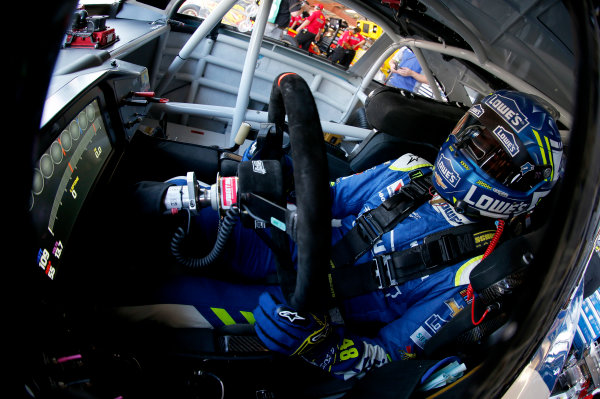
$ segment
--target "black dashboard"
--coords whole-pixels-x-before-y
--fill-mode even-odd
[[[58,76],[54,80],[54,88],[47,97],[42,124],[35,140],[37,149],[33,163],[33,177],[29,208],[36,241],[35,262],[47,279],[54,280],[60,275],[65,256],[73,249],[70,245],[79,219],[86,205],[100,186],[110,179],[133,131],[139,125],[127,123],[136,115],[145,113],[148,105],[130,106],[122,101],[133,91],[147,91],[149,87],[147,68],[120,61],[111,65],[80,73]]]
[[[61,257],[72,231],[76,220],[87,196],[113,150],[113,146],[100,107],[104,103],[99,96],[89,101],[78,104],[67,111],[68,119],[60,133],[41,155],[35,165],[31,196],[30,208],[40,246],[37,257],[37,264],[49,278],[53,280],[60,267]]]
[[[84,271],[91,284],[97,283],[97,272],[106,271],[108,262],[121,272],[120,265],[139,263],[140,256],[135,250],[145,251],[148,246],[155,249],[140,232],[145,230],[142,221],[134,220],[135,206],[126,201],[128,188],[140,180],[162,181],[194,170],[201,181],[210,182],[215,179],[219,166],[219,149],[163,139],[140,132],[139,128],[144,116],[150,112],[151,103],[142,100],[130,101],[134,92],[149,92],[150,88],[147,68],[120,60],[104,66],[55,78],[47,99],[41,126],[36,138],[37,150],[33,163],[34,171],[30,202],[30,214],[36,241],[35,252],[32,256],[32,268],[36,266],[46,287],[69,284]],[[155,252],[148,252],[149,262],[159,263]],[[158,244],[169,242],[161,239]]]

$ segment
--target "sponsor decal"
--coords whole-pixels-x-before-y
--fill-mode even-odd
[[[492,189],[492,187],[488,184],[482,181],[483,180],[479,180],[475,183],[483,187],[488,189]]]
[[[264,164],[262,161],[258,160],[259,161],[252,161],[253,172],[261,174],[266,174],[266,167],[265,169]]]
[[[463,308],[463,306],[458,304],[456,300],[453,298],[449,299],[444,302],[447,305],[451,312],[451,317],[454,318]]]
[[[405,347],[405,350],[399,350],[401,359],[404,360],[408,360],[416,358],[416,353],[412,353],[412,347],[409,345]]]
[[[479,118],[484,114],[484,110],[481,104],[476,104],[469,109],[469,112],[475,116],[475,117]]]
[[[509,215],[513,213],[524,211],[528,205],[526,202],[518,201],[520,202],[508,202],[479,193],[476,186],[472,185],[464,198],[465,202],[473,206],[477,209],[503,215]]]
[[[321,363],[317,363],[318,366],[323,369],[327,369],[332,362],[335,358],[335,347],[331,347],[327,353],[325,354],[323,359]]]
[[[433,314],[423,323],[433,331],[435,332],[439,331],[442,327],[442,326],[448,322],[448,320],[446,320],[438,314]]]
[[[410,337],[413,342],[422,349],[423,349],[425,344],[431,337],[431,335],[426,331],[424,327],[420,326]]]
[[[468,293],[467,289],[462,289],[459,294],[467,304],[471,304],[472,301],[472,297],[468,295]]]
[[[488,231],[478,232],[473,235],[474,243],[476,248],[479,248],[483,246],[487,246],[491,241],[495,234],[495,230],[486,230]]]
[[[389,197],[390,196],[391,196],[400,190],[404,185],[402,178],[389,185],[386,188]]]
[[[448,188],[445,184],[442,179],[437,172],[434,172],[434,177],[435,179],[437,184],[445,190]]]
[[[444,154],[440,154],[437,161],[436,166],[436,170],[444,180],[448,183],[455,189],[460,181],[460,175],[455,171],[453,166],[451,160],[447,158]]]
[[[520,171],[521,169],[521,174],[524,175],[529,172],[533,170],[534,168],[534,166],[530,163],[528,162],[521,166]]]
[[[499,195],[504,197],[506,198],[508,197],[508,193],[505,192],[496,188],[492,188],[492,191]]]
[[[502,117],[515,131],[520,132],[529,124],[527,117],[523,114],[514,100],[498,94],[493,94],[484,100],[484,103],[492,109]]]
[[[519,147],[516,141],[514,134],[508,131],[500,126],[498,126],[492,130],[494,134],[503,145],[506,150],[512,157],[516,156],[519,152]]]
[[[223,209],[228,209],[237,203],[237,182],[238,184],[237,177],[222,177],[221,180],[221,201]]]
[[[468,218],[465,216],[457,213],[454,207],[444,200],[438,194],[430,201],[433,209],[443,216],[446,221],[453,226],[461,225],[470,222]]]

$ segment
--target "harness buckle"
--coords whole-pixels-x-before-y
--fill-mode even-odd
[[[388,288],[393,286],[398,285],[392,270],[390,263],[391,255],[378,255],[373,258],[374,264],[374,272],[378,285],[378,289]]]
[[[372,246],[375,242],[379,240],[383,234],[383,231],[377,222],[376,222],[371,214],[367,212],[368,213],[364,213],[355,220],[360,228],[360,236]]]

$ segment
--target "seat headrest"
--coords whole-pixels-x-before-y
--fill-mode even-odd
[[[406,90],[385,86],[373,91],[367,98],[365,105],[367,119],[373,128],[395,136],[407,138],[417,136],[422,137],[423,132],[427,133],[427,141],[434,145],[439,146],[450,133],[456,124],[469,108],[456,102],[446,103],[415,94]]]

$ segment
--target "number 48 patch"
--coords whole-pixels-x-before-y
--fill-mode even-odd
[[[354,343],[352,340],[348,339],[344,339],[341,346],[340,347],[340,352],[339,357],[341,361],[344,361],[350,359],[355,358],[359,355],[358,350],[354,347]]]

